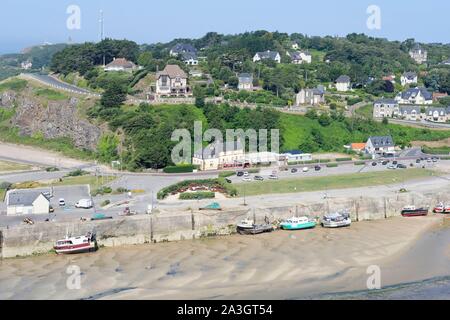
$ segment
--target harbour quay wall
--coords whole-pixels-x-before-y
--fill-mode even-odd
[[[238,222],[246,218],[256,218],[257,222],[262,222],[266,217],[271,221],[286,219],[295,215],[308,215],[319,219],[325,213],[340,210],[349,210],[353,222],[384,219],[400,216],[402,208],[407,205],[415,205],[419,207],[433,207],[436,203],[449,199],[440,199],[441,196],[434,193],[425,194],[409,192],[407,193],[396,193],[389,197],[363,197],[329,198],[316,202],[301,199],[296,205],[261,208],[242,207],[221,211],[195,211],[191,210],[166,212],[161,212],[154,214],[120,218],[111,220],[82,222],[81,221],[61,223],[55,222],[44,222],[31,225],[23,225],[0,229],[0,258],[8,258],[44,254],[51,251],[56,240],[64,238],[66,234],[77,235],[82,235],[92,231],[96,233],[99,246],[109,247],[177,241],[227,235],[234,233]]]

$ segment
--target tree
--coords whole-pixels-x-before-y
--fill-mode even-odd
[[[101,103],[102,107],[107,108],[109,108],[120,107],[125,100],[126,102],[126,97],[127,93],[124,87],[124,86],[117,82],[111,82],[108,87],[103,94],[101,98]]]
[[[382,121],[383,126],[384,125],[388,125],[389,123],[389,121],[387,117],[384,117]]]

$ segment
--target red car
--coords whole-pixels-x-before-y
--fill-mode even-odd
[[[450,212],[450,205],[444,205],[443,203],[439,203],[434,209],[433,212],[436,213],[449,214]]]

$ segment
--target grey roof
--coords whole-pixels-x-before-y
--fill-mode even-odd
[[[305,54],[306,55],[312,55],[307,51],[295,51],[290,53],[292,61],[293,60],[302,60],[301,53]]]
[[[412,113],[414,110],[416,114],[420,114],[421,112],[421,106],[401,106],[399,109],[400,113],[403,114],[412,114]]]
[[[421,95],[426,99],[424,100],[432,100],[432,93],[429,92],[426,88],[422,87],[418,87],[416,88],[412,88],[402,92],[401,96],[403,100],[409,100],[412,98],[416,98],[420,91]]]
[[[376,148],[383,147],[394,147],[395,145],[393,140],[391,136],[373,136],[369,138],[369,141],[371,141],[373,146]]]
[[[196,52],[183,52],[182,55],[183,60],[185,61],[193,59],[193,60],[197,60],[197,56]]]
[[[27,206],[31,206],[36,199],[42,194],[43,195],[41,191],[16,190],[12,190],[8,194],[7,202],[9,206],[15,206],[20,205]]]
[[[402,75],[409,80],[415,80],[413,79],[417,77],[417,74],[414,72],[406,72]]]
[[[351,80],[349,76],[345,75],[341,75],[336,81],[336,83],[350,83]]]
[[[196,54],[198,50],[191,45],[189,44],[177,43],[171,50],[171,51],[177,54],[185,53],[187,52]]]
[[[231,142],[225,142],[227,143],[220,142],[216,142],[202,149],[201,152],[196,151],[195,156],[196,158],[207,159],[217,158],[221,152],[228,152],[232,151],[243,150],[243,146],[240,140],[239,139]]]
[[[240,74],[239,75],[239,82],[242,83],[253,83],[253,75],[249,73],[242,73]]]
[[[277,56],[280,54],[276,51],[272,51],[268,50],[268,51],[261,52],[257,52],[257,55],[262,59],[268,59],[275,60]]]
[[[417,43],[411,50],[412,52],[427,51],[423,49],[420,44]]]
[[[378,100],[377,100],[373,103],[376,104],[394,105],[398,105],[398,102],[394,99],[383,98]]]
[[[450,115],[450,106],[448,107],[429,107],[426,112],[428,116],[434,116],[432,115],[436,112],[438,112],[440,116]]]

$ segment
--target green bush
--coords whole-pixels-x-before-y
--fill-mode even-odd
[[[188,192],[180,194],[179,199],[182,200],[195,200],[210,199],[214,199],[215,197],[215,193],[213,192],[205,192],[201,191],[203,192]]]
[[[112,192],[112,188],[110,187],[104,187],[97,189],[92,192],[92,196],[102,195],[107,194],[111,194]]]
[[[358,161],[353,164],[357,166],[364,165],[367,163],[365,161]]]
[[[193,180],[185,180],[162,189],[158,192],[157,197],[160,200],[164,199],[168,196],[173,193],[177,193],[181,189],[186,188],[193,184],[200,185],[210,188],[217,187],[222,188],[226,194],[233,197],[237,195],[237,190],[232,186],[226,182],[225,178],[221,178],[217,179],[213,179]]]
[[[131,191],[126,188],[120,187],[116,189],[116,193],[121,193],[119,194],[130,192],[128,191]]]
[[[1,182],[0,185],[0,189],[9,190],[7,189],[11,188],[12,184],[13,183],[7,182]]]
[[[225,171],[227,172],[223,172],[219,173],[219,178],[227,178],[235,175],[235,172],[231,171]]]
[[[164,172],[167,173],[192,173],[193,171],[198,169],[198,166],[192,165],[182,165],[178,166],[169,166],[163,169]]]
[[[352,161],[352,158],[337,158],[336,160],[337,162],[341,162]]]
[[[49,167],[45,169],[47,173],[48,172],[55,172],[59,171],[59,169],[55,167]]]
[[[423,153],[434,155],[446,155],[450,154],[450,147],[444,146],[445,147],[432,148],[423,146],[422,149]]]
[[[66,175],[65,177],[78,177],[86,175],[90,174],[89,173],[89,172],[79,169],[76,170],[71,172]]]
[[[336,163],[329,163],[331,164],[327,164],[326,167],[329,168],[334,168],[338,167],[338,164]]]
[[[101,203],[101,207],[104,207],[112,203],[111,202],[110,200],[106,200]]]

